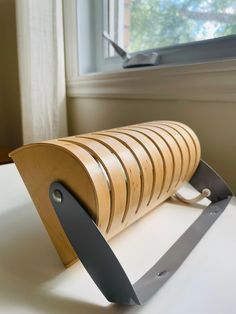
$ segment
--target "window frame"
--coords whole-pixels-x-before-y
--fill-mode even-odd
[[[68,81],[73,80],[82,75],[98,72],[105,72],[122,70],[122,60],[119,56],[105,57],[104,41],[102,40],[104,13],[104,3],[106,0],[99,1],[89,0],[63,0],[64,18],[65,51],[66,63],[66,76]],[[229,59],[236,57],[236,35],[230,35],[217,38],[174,45],[157,49],[151,49],[143,51],[145,53],[156,51],[161,55],[161,65],[173,65],[198,63]],[[80,15],[79,8],[83,7],[83,14]],[[88,39],[84,34],[92,33]],[[82,36],[78,31],[83,28]],[[81,26],[84,20],[87,25]],[[91,32],[92,29],[96,29],[96,32]],[[90,13],[97,13],[93,15]]]

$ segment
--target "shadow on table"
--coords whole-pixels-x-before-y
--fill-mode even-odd
[[[79,301],[74,299],[53,294],[42,289],[42,284],[57,276],[65,270],[58,257],[53,246],[49,240],[43,225],[39,223],[39,219],[32,209],[32,204],[28,203],[23,206],[0,215],[0,304],[16,308],[21,306],[27,309],[34,309],[42,313],[84,313],[88,314],[93,313],[136,313],[142,308],[136,307],[114,305],[104,306],[104,307]]]

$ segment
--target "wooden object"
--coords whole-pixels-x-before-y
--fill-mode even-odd
[[[154,121],[120,128],[58,139],[27,145],[13,151],[10,155],[14,161],[24,181],[45,226],[65,266],[69,266],[78,259],[70,244],[59,222],[49,199],[48,193],[50,184],[55,181],[60,181],[66,185],[84,205],[104,236],[109,239],[138,219],[155,208],[173,194],[185,180],[189,180],[197,168],[200,158],[200,145],[196,135],[190,128],[181,123],[169,121]]]

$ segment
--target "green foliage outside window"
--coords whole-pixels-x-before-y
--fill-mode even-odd
[[[159,47],[163,47],[183,43],[235,34],[236,34],[236,0],[133,0],[128,4],[128,10],[130,10],[130,38],[128,48],[129,52],[149,49]]]

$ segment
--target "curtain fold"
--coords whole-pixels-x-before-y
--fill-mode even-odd
[[[21,103],[23,134],[23,140],[24,144],[54,138],[62,137],[67,135],[66,96],[63,30],[62,0],[16,0],[16,7],[17,35],[18,56],[20,85]]]

